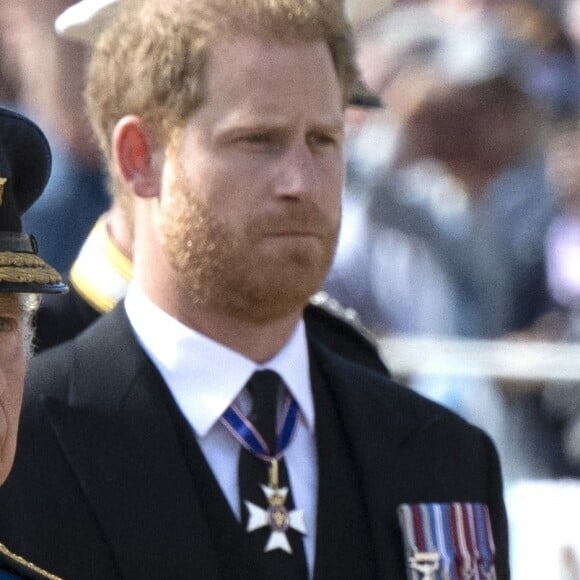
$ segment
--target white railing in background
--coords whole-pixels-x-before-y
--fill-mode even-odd
[[[559,343],[495,340],[453,339],[438,337],[389,336],[379,339],[380,354],[394,376],[408,376],[417,375],[487,377],[500,380],[541,382],[547,380],[580,381],[580,343]]]

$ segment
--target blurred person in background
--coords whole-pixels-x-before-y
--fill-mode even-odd
[[[389,102],[385,112],[351,119],[347,153],[347,183],[344,200],[356,210],[345,218],[337,257],[327,284],[329,289],[360,310],[366,323],[380,332],[420,332],[492,337],[529,326],[551,304],[545,283],[543,258],[544,234],[557,209],[545,173],[546,136],[554,122],[577,104],[580,91],[577,64],[569,41],[559,21],[533,3],[519,0],[504,2],[463,0],[434,0],[430,2],[399,3],[381,18],[359,29],[360,65],[367,82]],[[391,254],[377,250],[378,268],[363,255],[373,254],[378,230]],[[429,279],[430,293],[416,286],[416,275]],[[355,282],[350,281],[349,271],[356,271]]]
[[[544,236],[554,212],[553,197],[546,182],[541,135],[537,130],[544,123],[533,102],[518,84],[518,71],[510,68],[516,64],[501,46],[501,38],[484,35],[478,40],[472,31],[468,38],[460,39],[456,36],[438,50],[433,61],[414,65],[399,75],[385,97],[387,105],[401,120],[401,146],[397,160],[397,176],[403,187],[401,196],[414,198],[416,211],[424,211],[425,219],[434,225],[429,240],[456,291],[456,333],[478,337],[497,337],[530,324],[547,308],[543,258]],[[458,61],[457,56],[468,48],[481,52],[472,63]],[[372,213],[380,227],[382,218],[390,219],[381,208],[382,196],[375,195],[377,206]],[[445,186],[446,197],[432,195]],[[388,256],[388,247],[377,255]],[[385,287],[389,278],[383,275]]]
[[[38,238],[43,256],[62,273],[67,272],[83,241],[97,218],[110,204],[96,146],[84,110],[82,92],[87,54],[82,45],[58,38],[54,31],[54,19],[72,0],[21,0],[0,3],[0,33],[1,49],[4,65],[16,87],[14,106],[32,115],[45,127],[53,148],[53,172],[44,196],[24,219],[24,227]]]
[[[360,303],[377,305],[364,321],[379,332],[426,332],[482,337],[495,337],[530,324],[546,307],[543,254],[544,234],[554,213],[554,201],[544,175],[542,128],[546,123],[541,105],[529,91],[523,74],[532,54],[488,22],[458,30],[441,20],[424,18],[431,7],[410,6],[391,14],[363,39],[361,67],[371,87],[384,93],[386,112],[356,123],[346,150],[349,172],[345,196],[359,210],[357,220],[346,217],[335,264],[327,283],[329,289],[364,313]],[[357,273],[355,285],[349,282],[349,266],[355,264],[367,271]],[[425,279],[428,292],[415,282],[418,277]],[[371,255],[363,263],[361,254]]]

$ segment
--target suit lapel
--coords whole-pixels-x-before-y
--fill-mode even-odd
[[[113,552],[122,577],[217,578],[217,569],[206,526],[175,431],[164,403],[153,386],[163,380],[137,344],[122,307],[101,320],[75,343],[74,370],[67,399],[49,399],[45,401],[52,426],[83,492],[91,505],[105,537]]]
[[[397,504],[408,495],[409,477],[400,475],[408,472],[402,447],[419,432],[428,427],[437,417],[422,417],[420,412],[405,404],[406,394],[404,388],[385,381],[385,376],[349,362],[325,348],[321,343],[311,339],[311,352],[327,382],[347,438],[352,450],[353,458],[361,479],[361,487],[370,520],[376,558],[378,577],[382,579],[404,577],[403,549],[397,517]],[[380,445],[380,453],[376,452]]]
[[[357,470],[354,466],[350,445],[339,420],[335,402],[328,390],[326,381],[318,370],[315,359],[311,356],[311,368],[316,414],[316,434],[318,457],[318,499],[315,580],[330,578],[337,580],[356,578],[360,580],[376,579],[376,566],[371,532],[365,503]]]

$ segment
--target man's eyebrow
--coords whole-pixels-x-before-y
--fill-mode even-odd
[[[264,121],[248,121],[240,120],[239,122],[225,123],[216,127],[216,134],[223,135],[231,135],[242,134],[248,132],[285,132],[289,130],[288,123],[283,120],[272,119]],[[316,121],[309,124],[307,128],[307,132],[315,131],[328,132],[335,134],[344,134],[344,122],[331,120],[327,122],[323,121]]]
[[[343,134],[345,131],[345,127],[344,122],[340,121],[335,122],[323,123],[314,123],[310,129],[335,133],[339,134]]]

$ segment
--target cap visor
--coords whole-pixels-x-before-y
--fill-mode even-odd
[[[362,80],[358,79],[355,83],[348,101],[349,106],[353,106],[369,108],[382,108],[383,104],[379,96],[371,91]]]
[[[8,252],[0,252],[0,292],[56,293],[62,293],[67,291],[68,287],[63,281],[59,273],[45,262],[38,256],[32,253],[6,251]]]

